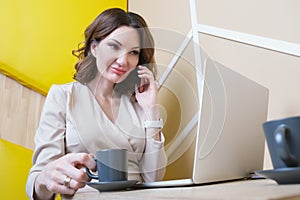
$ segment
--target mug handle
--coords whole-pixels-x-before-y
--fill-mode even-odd
[[[89,168],[86,167],[86,174],[87,174],[89,178],[96,179],[98,179],[98,175],[92,173]],[[98,160],[94,159],[96,162],[97,164],[97,161]]]
[[[298,166],[298,162],[295,156],[290,153],[289,148],[287,143],[287,139],[290,137],[290,133],[289,128],[284,124],[282,124],[278,126],[274,132],[274,135],[275,141],[278,145],[279,148],[278,148],[277,152],[281,159],[286,165],[288,167],[296,167]]]

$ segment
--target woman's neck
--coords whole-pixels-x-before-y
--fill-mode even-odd
[[[96,100],[102,109],[103,111],[111,121],[111,122],[115,123],[118,113],[120,101],[120,96],[115,94],[114,91],[114,83],[113,83],[102,77],[96,77],[94,80],[89,83],[88,82],[88,86],[94,95]]]
[[[88,82],[88,86],[93,93],[95,97],[99,97],[102,99],[111,99],[113,95],[114,90],[114,86],[115,84],[109,81],[101,76],[97,76],[97,77],[93,79],[89,84]]]

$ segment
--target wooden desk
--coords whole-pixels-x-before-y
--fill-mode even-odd
[[[101,199],[136,199],[134,200],[141,199],[145,200],[148,199],[172,199],[189,200],[191,199],[196,200],[203,199],[207,200],[216,199],[225,199],[232,200],[248,199],[246,200],[257,199],[261,200],[270,199],[280,199],[293,200],[300,199],[300,184],[286,185],[278,185],[275,181],[269,180],[259,179],[261,180],[249,180],[232,182],[200,186],[184,187],[163,188],[149,189],[140,189],[127,191],[111,192],[101,192],[81,193],[74,196],[74,199],[83,200],[90,199],[88,200]]]

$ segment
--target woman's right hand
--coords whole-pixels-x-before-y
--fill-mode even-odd
[[[35,199],[51,199],[55,193],[63,194],[72,195],[80,188],[84,187],[86,184],[86,182],[90,180],[85,171],[85,167],[86,167],[94,171],[96,168],[96,163],[92,155],[84,153],[70,153],[46,165],[44,169],[41,172],[36,179],[35,184]],[[69,179],[69,185],[64,182]]]

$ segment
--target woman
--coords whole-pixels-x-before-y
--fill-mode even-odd
[[[114,7],[103,12],[85,29],[85,40],[83,46],[72,52],[80,59],[75,66],[76,72],[74,76],[75,82],[62,85],[53,85],[50,89],[45,102],[35,140],[36,147],[33,157],[33,166],[30,171],[26,188],[28,196],[33,199],[54,199],[56,194],[71,195],[84,190],[94,190],[86,185],[86,181],[90,181],[84,170],[85,167],[95,171],[96,167],[93,155],[98,149],[117,148],[128,149],[128,179],[143,182],[157,181],[163,178],[166,161],[164,149],[164,138],[161,132],[162,125],[157,102],[157,95],[158,87],[155,80],[156,68],[154,57],[154,42],[146,23],[141,16]]]

